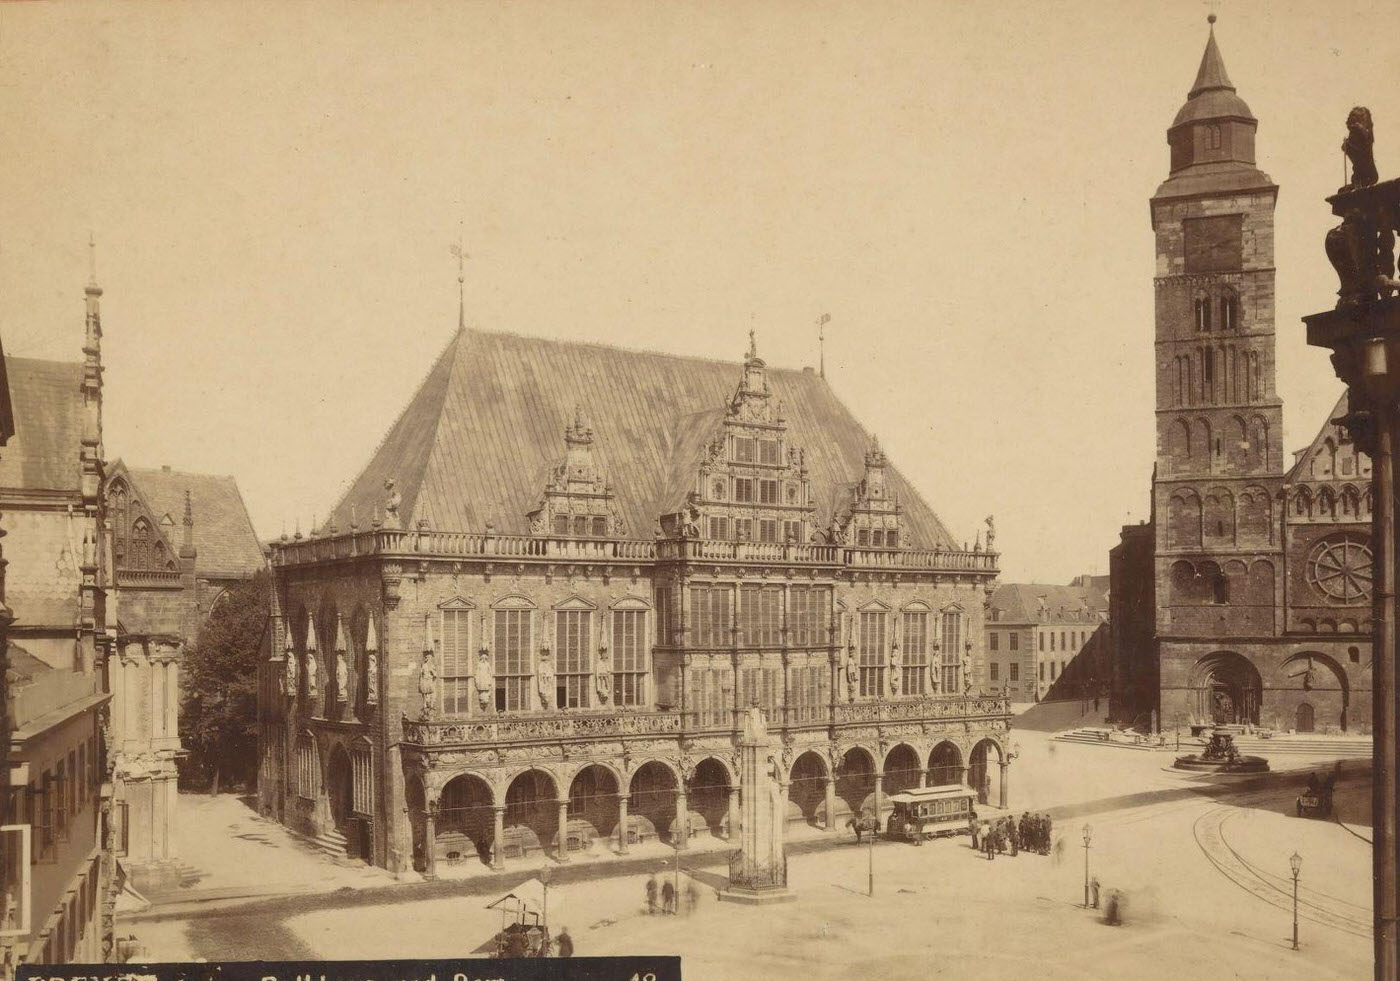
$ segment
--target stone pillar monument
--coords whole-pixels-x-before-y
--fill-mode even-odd
[[[752,904],[792,901],[796,897],[787,887],[787,867],[784,849],[786,814],[786,795],[782,789],[780,755],[776,741],[769,736],[762,711],[751,707],[745,715],[743,734],[739,745],[741,761],[740,774],[741,815],[739,834],[740,848],[730,854],[730,885],[720,893],[720,900]]]

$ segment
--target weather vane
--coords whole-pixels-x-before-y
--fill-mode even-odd
[[[459,308],[459,329],[464,329],[464,259],[472,257],[464,250],[463,235],[460,223],[458,241],[450,246],[450,251],[458,260]]]
[[[824,312],[816,322],[819,329],[819,371],[820,377],[825,377],[824,364],[824,326],[831,321],[831,316]]]

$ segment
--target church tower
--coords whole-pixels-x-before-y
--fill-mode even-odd
[[[1173,641],[1183,644],[1175,653],[1194,664],[1201,644],[1218,643],[1222,633],[1241,639],[1273,635],[1280,547],[1276,500],[1283,479],[1281,404],[1275,389],[1273,216],[1278,187],[1255,164],[1256,120],[1230,80],[1213,32],[1215,16],[1193,86],[1167,133],[1171,171],[1151,199],[1151,219],[1156,238],[1155,327],[1157,465],[1154,486],[1154,521],[1156,528],[1157,634],[1161,644],[1163,714],[1168,713],[1169,689],[1192,684],[1187,677],[1172,678]],[[1247,716],[1255,706],[1235,705],[1232,710]]]

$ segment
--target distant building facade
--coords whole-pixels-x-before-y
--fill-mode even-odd
[[[104,670],[112,640],[106,615],[106,560],[101,546],[103,457],[100,288],[92,282],[86,287],[86,338],[80,363],[6,357],[6,373],[13,405],[14,435],[0,459],[0,526],[5,533],[6,600],[12,616],[6,646],[5,732],[8,774],[3,824],[19,829],[5,838],[3,928],[0,932],[0,954],[7,977],[18,964],[104,961],[111,949],[114,874],[104,732],[109,721]],[[14,846],[27,833],[30,853],[27,868]]]
[[[993,798],[1006,792],[1007,701],[975,692],[969,672],[983,635],[983,603],[998,566],[996,553],[959,545],[816,373],[771,370],[752,348],[739,364],[461,330],[327,523],[309,538],[273,544],[274,630],[260,689],[261,807],[286,825],[376,864],[433,873],[440,859],[478,858],[499,868],[510,857],[545,849],[561,859],[596,840],[619,851],[652,835],[684,845],[696,834],[728,835],[738,818],[737,741],[742,711],[757,704],[782,742],[777,762],[791,818],[835,829],[851,812],[881,810],[885,794],[927,782],[966,782]]]
[[[114,580],[110,604],[117,631],[116,655],[108,666],[114,696],[111,728],[114,796],[119,809],[123,864],[140,883],[173,871],[177,781],[176,760],[182,751],[179,735],[180,666],[184,651],[225,589],[265,568],[265,559],[233,477],[129,467],[119,459],[109,467],[105,495]]]
[[[1175,722],[1258,724],[1304,731],[1365,730],[1370,713],[1370,464],[1330,421],[1289,469],[1284,468],[1280,401],[1275,390],[1273,209],[1278,188],[1254,164],[1255,119],[1230,82],[1212,32],[1189,97],[1168,132],[1172,172],[1150,200],[1156,243],[1156,390],[1157,452],[1151,524],[1126,528],[1111,558],[1114,594],[1125,606],[1115,613],[1115,712],[1138,719],[1156,713],[1161,726]]]
[[[1109,680],[1112,647],[1108,603],[1107,576],[1080,576],[1070,585],[1000,583],[991,595],[985,626],[987,636],[982,657],[974,668],[974,684],[981,688],[1005,692],[1015,702],[1035,702],[1047,698],[1096,697]]]

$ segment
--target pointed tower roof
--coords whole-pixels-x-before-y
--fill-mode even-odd
[[[1173,123],[1173,128],[1189,123],[1210,119],[1240,118],[1255,121],[1249,107],[1236,93],[1235,87],[1230,80],[1214,34],[1215,14],[1207,18],[1211,26],[1198,71],[1186,102],[1179,111]]]

